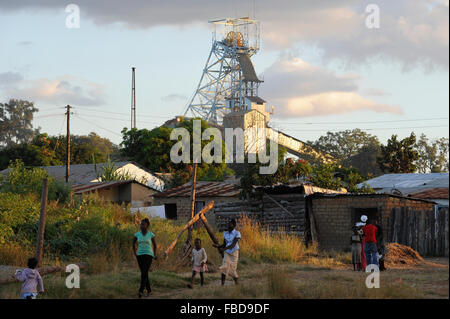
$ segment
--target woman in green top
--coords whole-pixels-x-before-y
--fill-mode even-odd
[[[138,295],[140,299],[143,294],[145,288],[147,291],[147,296],[151,293],[151,289],[149,280],[148,275],[149,270],[153,259],[157,259],[156,254],[156,245],[155,236],[152,232],[148,230],[150,223],[148,218],[146,218],[141,221],[140,228],[140,232],[135,233],[133,240],[133,251],[137,259],[138,264],[141,272],[141,281]],[[137,245],[137,251],[136,248],[136,243]]]

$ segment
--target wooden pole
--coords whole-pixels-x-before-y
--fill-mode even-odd
[[[215,234],[213,230],[209,224],[205,216],[202,214],[200,217],[203,224],[213,243],[217,245],[221,245],[220,244],[218,240],[215,236]],[[220,253],[222,256],[223,258],[223,252],[220,252]]]
[[[206,213],[213,208],[214,204],[214,201],[211,201],[196,215],[183,227],[182,231],[178,234],[176,238],[169,246],[166,250],[164,254],[167,257],[170,252],[172,251],[175,246],[177,242],[184,232],[196,222],[199,220],[201,215]]]
[[[195,210],[195,205],[196,189],[197,169],[197,163],[194,163],[193,168],[192,178],[191,193],[191,211],[190,218],[192,219],[194,218]],[[187,241],[190,242],[191,242],[192,238],[192,227],[189,227],[188,232],[188,237]]]
[[[66,116],[67,114],[67,120],[66,145],[66,167],[65,180],[67,184],[69,182],[70,174],[70,122],[71,106],[69,105],[67,105],[67,111]]]
[[[43,182],[43,186],[42,190],[41,201],[40,218],[38,228],[38,233],[36,251],[36,259],[38,260],[38,264],[40,264],[42,259],[43,251],[43,246],[45,229],[46,213],[47,204],[48,192],[48,179],[44,179]]]

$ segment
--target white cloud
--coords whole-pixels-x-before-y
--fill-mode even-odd
[[[283,56],[264,72],[265,83],[260,87],[261,95],[276,107],[275,114],[279,117],[299,117],[340,114],[358,111],[367,111],[397,114],[402,114],[402,109],[396,106],[381,104],[362,96],[358,92],[358,84],[359,76],[352,74],[338,75],[331,71],[320,67],[314,66],[298,58],[290,56]]]
[[[173,93],[175,94],[170,94],[161,98],[162,101],[165,102],[170,102],[174,101],[187,100],[187,97],[185,95],[179,94]]]
[[[66,76],[55,79],[42,78],[38,79],[26,80],[18,73],[7,72],[0,74],[0,92],[6,99],[13,98],[30,100],[38,103],[59,104],[61,105],[70,104],[82,106],[88,106],[101,105],[105,103],[103,86],[93,82],[87,81],[70,76]]]
[[[379,0],[375,2],[380,8],[380,29],[369,29],[365,27],[366,6],[374,2],[370,0],[324,0],[320,1],[258,0],[256,4],[256,16],[262,23],[262,35],[265,47],[278,50],[290,48],[300,43],[315,46],[322,51],[325,59],[337,58],[350,63],[364,63],[369,59],[400,62],[406,69],[420,65],[430,69],[438,67],[448,69],[449,10],[448,0]],[[206,24],[207,20],[237,15],[242,16],[253,12],[252,2],[236,0],[223,1],[211,0],[173,0],[169,1],[157,0],[135,0],[131,6],[127,1],[114,0],[77,0],[81,13],[81,19],[89,18],[98,24],[122,23],[132,28],[145,28],[162,25],[183,26],[199,22]],[[7,10],[32,9],[54,9],[62,11],[65,4],[55,0],[36,1],[32,0],[0,1],[0,9]]]

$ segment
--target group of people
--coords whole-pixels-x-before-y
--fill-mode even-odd
[[[152,293],[148,274],[153,260],[157,260],[157,246],[154,233],[149,230],[150,222],[147,217],[140,222],[140,231],[134,234],[132,246],[141,274],[140,286],[138,292],[138,297],[147,296]],[[228,228],[223,237],[223,244],[214,245],[223,256],[223,262],[219,269],[222,271],[221,280],[223,286],[227,276],[231,276],[237,285],[238,281],[237,267],[239,255],[239,240],[242,238],[240,232],[236,230],[236,220],[232,219],[228,224]],[[17,270],[15,275],[17,280],[22,282],[21,299],[35,299],[39,293],[44,293],[44,288],[43,281],[37,269],[36,269],[38,262],[35,258],[29,258],[27,266],[24,270]],[[194,242],[194,248],[192,252],[192,274],[191,283],[187,286],[193,289],[194,279],[198,272],[200,275],[200,282],[203,287],[204,281],[203,273],[207,270],[207,255],[205,249],[201,246],[201,241],[198,237]],[[39,284],[39,290],[37,289]]]
[[[141,298],[146,290],[145,296],[151,295],[151,289],[148,274],[152,261],[156,259],[156,251],[157,247],[154,234],[149,230],[150,222],[147,217],[140,222],[140,231],[134,234],[133,241],[133,251],[137,259],[141,275],[140,288],[139,286],[138,297]],[[221,245],[215,244],[212,246],[216,247],[223,256],[223,262],[219,269],[222,271],[221,278],[222,285],[224,285],[227,276],[232,277],[235,283],[238,284],[238,280],[237,267],[239,255],[239,240],[242,238],[240,232],[236,230],[236,220],[232,219],[228,224],[228,228],[223,237],[223,242]],[[206,251],[202,246],[201,239],[197,238],[194,241],[194,247],[192,251],[192,274],[191,281],[188,287],[192,289],[194,285],[194,279],[197,273],[199,273],[201,286],[204,285],[204,274],[207,270],[207,256]]]
[[[368,220],[367,216],[363,215],[360,222],[358,222],[352,227],[351,244],[351,250],[353,270],[358,271],[365,271],[366,267],[371,264],[376,264],[381,272],[386,269],[384,265],[385,253],[385,245],[381,226],[377,224],[374,219]],[[155,239],[155,234],[149,230],[150,222],[147,217],[140,222],[140,231],[134,234],[132,247],[141,273],[140,288],[139,286],[138,297],[141,298],[146,290],[145,297],[152,293],[148,274],[153,260],[157,260],[157,247]],[[227,231],[224,232],[222,245],[216,244],[212,245],[216,247],[223,256],[223,260],[222,264],[219,268],[221,271],[221,284],[224,285],[227,275],[231,277],[237,285],[239,281],[237,272],[237,268],[239,256],[239,240],[242,238],[240,232],[236,230],[236,220],[233,219],[229,222]],[[16,271],[16,278],[24,283],[22,285],[21,297],[24,299],[35,299],[38,294],[37,285],[40,289],[39,292],[44,293],[44,288],[42,279],[36,268],[38,261],[34,258],[28,259],[28,267],[22,271]],[[204,278],[203,274],[207,271],[207,256],[206,251],[202,246],[201,241],[198,237],[194,242],[194,247],[192,253],[192,274],[191,281],[188,287],[193,288],[195,275],[199,273],[201,287],[204,283]]]
[[[381,225],[377,224],[374,219],[370,219],[365,215],[361,215],[361,221],[356,223],[352,228],[351,243],[351,250],[353,270],[356,271],[365,271],[366,267],[371,264],[377,265],[380,271],[386,270],[384,263],[386,250],[385,247],[385,243],[383,237],[383,231]]]

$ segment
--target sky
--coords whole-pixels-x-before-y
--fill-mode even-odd
[[[366,1],[344,0],[303,1],[271,0],[136,0],[132,1],[106,0],[82,0],[71,2],[80,8],[80,28],[68,28],[66,7],[70,2],[51,0],[0,0],[0,102],[6,102],[11,98],[32,100],[39,109],[32,124],[51,135],[65,134],[65,105],[72,105],[71,134],[86,134],[93,131],[119,144],[123,127],[130,127],[131,67],[136,67],[137,127],[151,129],[178,115],[182,115],[198,83],[212,43],[212,27],[207,20],[231,17],[252,16],[261,22],[261,50],[252,58],[257,72],[264,80],[259,95],[275,108],[270,125],[302,140],[314,140],[330,131],[360,128],[379,137],[383,143],[394,133],[403,139],[413,131],[418,135],[424,133],[430,138],[448,137],[449,99],[449,2],[445,0],[376,0]],[[379,11],[379,28],[368,28],[366,23],[373,11],[365,12],[369,4],[375,4]]]

